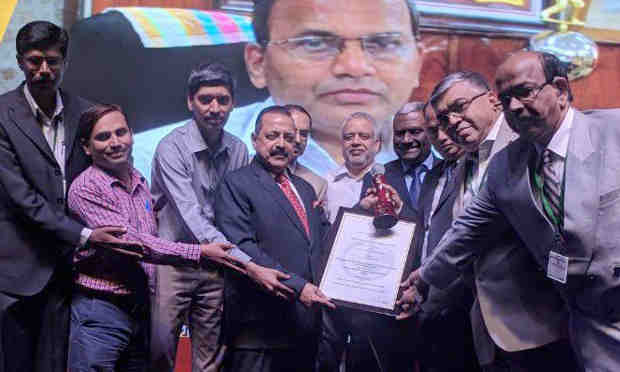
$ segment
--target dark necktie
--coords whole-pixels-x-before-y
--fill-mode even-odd
[[[421,187],[421,174],[427,172],[428,168],[423,163],[417,167],[410,169],[408,173],[411,175],[412,179],[411,184],[409,188],[409,196],[413,207],[417,210],[418,208],[418,201],[420,193]]]
[[[295,193],[292,188],[288,179],[284,174],[281,174],[276,177],[276,181],[283,192],[289,201],[296,213],[301,222],[308,237],[310,236],[309,226],[306,213]]]
[[[562,192],[561,178],[553,168],[553,153],[548,148],[543,151],[540,168],[540,173],[542,176],[542,188],[541,199],[544,211],[556,227],[562,228],[563,223]]]

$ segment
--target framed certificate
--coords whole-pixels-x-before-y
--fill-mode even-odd
[[[399,285],[407,273],[405,269],[411,265],[416,223],[401,218],[393,228],[385,230],[377,230],[373,224],[373,216],[356,210],[341,207],[328,237],[329,251],[324,267],[319,287],[323,293],[339,306],[347,307],[389,315],[394,315],[398,312],[395,305],[399,292]]]

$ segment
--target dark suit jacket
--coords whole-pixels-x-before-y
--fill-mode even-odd
[[[400,214],[400,216],[405,218],[416,219],[419,217],[418,206],[413,206],[408,191],[405,180],[405,174],[400,160],[397,159],[385,164],[385,172],[384,172],[386,183],[394,187],[404,204]],[[372,176],[368,173],[364,176],[362,190],[360,197],[361,198],[365,195],[368,188],[372,187]]]
[[[216,225],[231,243],[235,244],[251,257],[256,264],[276,269],[291,275],[284,283],[295,291],[298,296],[306,283],[316,281],[322,257],[322,242],[329,225],[321,209],[312,206],[316,196],[311,185],[299,177],[291,175],[291,180],[303,201],[311,233],[308,237],[294,209],[269,172],[264,168],[258,156],[250,164],[227,174],[219,188],[215,206]],[[239,345],[234,339],[243,328],[261,334],[265,347],[275,346],[302,345],[316,339],[318,331],[318,309],[308,309],[298,301],[289,302],[263,292],[256,285],[245,278],[230,277],[226,280],[225,293],[225,331],[229,342]]]
[[[24,96],[22,83],[17,89],[0,96],[0,234],[3,242],[0,248],[0,291],[27,297],[36,294],[46,285],[60,257],[68,257],[79,241],[82,225],[67,216],[61,170]],[[88,159],[75,139],[79,117],[90,104],[81,98],[62,92],[66,149],[65,163],[67,188],[75,177],[88,166]]]
[[[17,89],[0,96],[0,234],[2,240],[0,254],[0,291],[10,295],[7,299],[35,295],[44,289],[56,270],[55,289],[47,291],[42,313],[43,317],[36,359],[37,371],[65,371],[69,328],[69,300],[66,287],[71,281],[71,253],[78,243],[83,226],[67,216],[61,169],[43,135],[42,130],[24,96],[22,83]],[[87,167],[88,159],[75,139],[79,117],[90,103],[76,96],[61,92],[63,102],[66,151],[65,165],[67,188],[75,177]],[[1,308],[0,315],[4,317],[5,308]]]

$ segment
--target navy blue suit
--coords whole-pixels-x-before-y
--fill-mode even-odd
[[[301,222],[291,204],[257,155],[251,164],[227,174],[219,189],[215,205],[216,225],[229,241],[251,256],[256,264],[276,269],[288,274],[292,278],[281,281],[299,295],[307,282],[316,282],[322,256],[322,242],[329,226],[321,207],[313,207],[316,196],[311,185],[297,176],[289,176],[303,202],[309,223],[310,236],[307,235]],[[294,350],[299,357],[297,370],[311,370],[315,354],[319,325],[319,312],[317,308],[308,309],[298,301],[287,301],[262,291],[251,281],[231,274],[226,278],[225,293],[224,332],[234,355],[235,349],[270,350]],[[278,361],[273,361],[271,367],[243,364],[243,368],[254,370],[278,370]],[[235,370],[241,366],[238,361],[227,362],[227,370]]]

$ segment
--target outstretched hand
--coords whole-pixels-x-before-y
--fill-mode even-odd
[[[424,301],[428,287],[426,283],[422,281],[420,274],[420,269],[414,271],[408,276],[406,280],[401,283],[401,287],[403,291],[395,304],[400,307],[401,311],[396,318],[398,320],[406,319],[417,313],[420,309],[420,305]]]
[[[310,307],[317,304],[323,305],[333,309],[337,307],[332,303],[328,297],[324,295],[320,289],[313,284],[309,283],[306,283],[302,290],[301,294],[299,299],[305,306]]]
[[[277,270],[258,265],[253,262],[249,262],[246,266],[248,276],[254,280],[259,286],[268,292],[284,299],[291,300],[295,295],[294,290],[283,284],[280,280],[285,280],[290,278],[290,275],[281,272]]]
[[[200,245],[201,251],[201,257],[206,258],[237,271],[245,274],[247,272],[242,268],[245,264],[237,258],[230,255],[229,253],[230,249],[236,247],[232,244],[227,242],[213,242],[215,243],[203,244]]]

